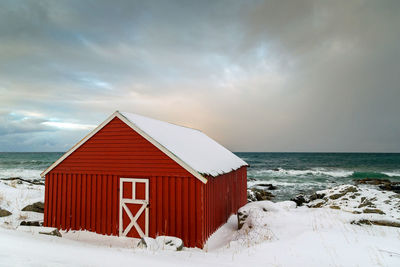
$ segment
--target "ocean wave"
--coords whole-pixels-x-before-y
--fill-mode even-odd
[[[395,171],[393,172],[384,172],[382,173],[390,177],[400,177],[400,171]]]
[[[13,169],[0,169],[0,178],[20,177],[21,178],[31,180],[35,179],[39,179],[41,178],[40,175],[41,174],[43,170],[26,169],[22,169],[17,168]]]
[[[279,186],[277,190],[281,190],[285,188],[286,187],[299,187],[303,188],[319,186],[328,184],[330,184],[326,182],[310,181],[306,182],[299,180],[286,181],[282,181],[271,179],[269,180],[264,180],[248,181],[247,183],[248,187],[259,186],[257,185],[267,184],[271,184],[275,186]]]
[[[321,168],[317,168],[305,170],[289,170],[278,168],[280,169],[273,170],[269,169],[253,170],[249,170],[249,174],[254,176],[257,177],[266,175],[271,176],[281,176],[279,177],[286,176],[290,177],[293,176],[319,176],[342,177],[349,177],[353,175],[354,171],[343,170],[339,169],[335,170],[328,170]]]

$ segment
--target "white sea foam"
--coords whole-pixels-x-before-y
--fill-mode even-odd
[[[274,180],[258,180],[254,181],[248,181],[247,183],[248,187],[257,186],[255,185],[264,184],[271,184],[275,186],[293,186],[294,183],[293,182],[289,182]]]
[[[40,179],[40,175],[42,171],[43,170],[24,169],[16,168],[12,168],[14,169],[0,169],[0,178],[19,177],[25,179],[31,180],[36,179]]]
[[[341,177],[348,177],[350,176],[355,172],[351,171],[338,169],[336,170],[328,170],[321,168],[315,168],[307,170],[287,170],[279,168],[280,169],[275,170],[267,169],[258,170],[254,171],[250,170],[250,173],[256,176],[268,175],[269,176],[281,176],[279,177],[286,176],[322,176]]]
[[[395,171],[391,172],[381,172],[384,174],[390,177],[400,177],[400,171]]]

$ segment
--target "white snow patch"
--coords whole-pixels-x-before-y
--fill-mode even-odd
[[[7,210],[13,214],[6,217],[0,217],[0,225],[6,227],[15,229],[19,225],[21,221],[43,221],[43,214],[35,212],[21,211],[25,206],[32,204],[36,202],[44,202],[44,186],[40,185],[33,185],[25,183],[19,183],[15,180],[13,181],[0,181],[0,208]]]
[[[357,219],[378,220],[385,220],[400,223],[400,195],[389,191],[383,191],[364,186],[342,185],[333,188],[319,191],[316,193],[325,194],[324,199],[315,200],[309,203],[308,206],[312,206],[322,202],[322,207],[340,207],[341,210],[352,213],[360,213]]]
[[[141,248],[154,251],[161,250],[169,250],[174,251],[181,250],[183,247],[183,242],[180,238],[169,236],[159,236],[154,239],[154,238],[147,237],[143,237],[141,241],[138,243],[138,247]]]

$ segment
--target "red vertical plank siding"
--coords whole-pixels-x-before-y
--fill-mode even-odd
[[[94,200],[95,208],[96,212],[95,219],[95,225],[96,233],[101,233],[101,219],[102,205],[101,201],[102,189],[102,184],[101,175],[95,175],[96,185],[97,185],[96,190],[96,194]]]
[[[241,206],[246,202],[246,190],[243,186],[246,182],[246,173],[240,169],[235,173],[220,176],[208,179],[208,183],[204,184],[193,177],[187,176],[180,177],[158,176],[131,176],[137,178],[149,179],[150,183],[149,192],[150,197],[149,236],[154,237],[161,234],[177,236],[183,239],[186,246],[192,246],[202,247],[208,237],[220,227]],[[119,178],[123,175],[70,174],[66,173],[62,174],[48,173],[47,187],[50,191],[46,198],[47,203],[47,219],[49,226],[53,217],[55,227],[59,221],[58,227],[62,229],[84,229],[106,234],[118,235],[119,217]],[[122,177],[128,177],[125,173]]]
[[[45,205],[44,218],[46,218],[43,223],[45,227],[46,226],[49,226],[50,228],[51,222],[52,204],[53,204],[52,199],[52,194],[51,196],[52,190],[51,191],[52,186],[51,182],[52,184],[51,174],[47,174],[45,177]],[[46,199],[46,193],[48,194]],[[47,200],[47,205],[46,203]]]
[[[57,182],[56,175],[52,173],[49,176],[51,180],[50,186],[51,185],[50,189],[51,203],[51,215],[50,219],[49,226],[54,227],[55,227],[56,214],[57,204]]]
[[[107,230],[107,226],[108,218],[106,217],[107,215],[107,179],[106,175],[102,175],[101,177],[102,183],[102,190],[101,188],[102,195],[101,193],[102,200],[100,204],[101,206],[102,214],[100,219],[101,227],[101,232],[104,236],[105,235]]]
[[[72,176],[71,174],[67,174],[66,177],[67,188],[66,205],[66,220],[65,225],[66,230],[68,230],[70,229],[71,221],[71,198],[72,192],[71,183],[72,181],[71,176]]]
[[[82,174],[81,177],[81,182],[82,186],[81,190],[82,194],[81,205],[81,229],[85,229],[89,230],[90,228],[88,227],[87,210],[87,205],[88,201],[87,194],[87,178],[85,174]]]
[[[208,203],[209,209],[209,234],[211,233],[211,229],[213,229],[214,213],[213,215],[214,206],[214,202],[215,204],[213,197],[213,183],[212,179],[209,178],[207,184],[209,184],[208,188],[209,192],[209,195],[207,200],[205,201]]]
[[[161,233],[164,235],[169,232],[169,186],[169,177],[161,177],[162,181],[162,204],[163,202],[162,208],[163,210],[162,215],[163,213],[162,220],[162,229]]]
[[[71,177],[71,206],[70,223],[70,227],[72,230],[76,230],[76,198],[77,200],[76,191],[76,174],[72,174]]]
[[[247,201],[247,169],[245,168],[243,169],[242,167],[243,187],[242,185],[243,195],[243,199],[242,206],[245,205],[246,205]]]
[[[59,228],[60,227],[59,222],[60,213],[59,215],[60,207],[61,207],[60,204],[61,194],[59,193],[60,191],[60,180],[57,174],[53,174],[52,177],[53,181],[54,179],[54,184],[53,188],[54,192],[52,193],[53,197],[53,200],[57,203],[54,203],[53,208],[53,222],[52,226],[55,227]]]
[[[217,177],[209,177],[207,184],[202,183],[162,152],[117,118],[114,119],[65,159],[50,172],[46,174],[44,224],[62,229],[79,229],[92,231],[103,234],[119,235],[119,177],[149,179],[149,192],[150,198],[149,205],[149,236],[154,237],[161,234],[177,236],[183,239],[186,246],[195,246],[202,247],[207,238],[219,228],[241,206],[247,202],[247,176],[245,167]]]
[[[118,181],[118,177],[114,175],[112,175],[112,220],[112,234],[114,235],[118,235],[118,225],[119,207],[119,200]]]
[[[156,202],[157,218],[157,222],[156,235],[162,235],[163,221],[162,219],[163,215],[163,210],[162,187],[163,184],[162,177],[159,177],[156,179],[157,183],[157,193]]]
[[[204,196],[203,198],[205,202],[204,207],[204,225],[205,229],[203,232],[205,233],[203,239],[206,241],[208,237],[212,234],[223,224],[224,224],[231,215],[236,213],[239,208],[247,203],[247,171],[245,166],[235,171],[216,177],[210,177],[207,183],[204,187]]]
[[[49,176],[48,174],[49,180],[49,196],[48,215],[48,220],[47,220],[49,228],[50,227],[54,227],[54,217],[55,219],[54,212],[56,204],[56,199],[54,199],[54,192],[56,192],[56,190],[54,190],[56,179],[54,179],[54,174],[50,174]]]
[[[217,176],[215,180],[216,184],[216,192],[214,193],[218,194],[216,196],[217,200],[216,205],[217,203],[216,216],[216,228],[218,228],[220,220],[221,210],[221,200],[220,183],[221,179],[217,179],[219,178]]]
[[[188,203],[189,199],[188,182],[189,179],[185,178],[183,180],[183,186],[182,190],[183,198],[182,196],[183,202],[182,200],[183,204],[183,235],[185,244],[188,244],[189,230],[189,211],[188,213],[189,207]]]
[[[62,207],[61,218],[61,229],[66,229],[66,211],[67,193],[66,195],[67,187],[66,181],[67,179],[66,174],[62,174],[62,198],[61,203]]]
[[[175,184],[176,178],[174,177],[170,177],[169,180],[169,192],[170,196],[169,200],[170,214],[170,224],[169,235],[174,236],[176,236],[176,182]]]
[[[181,195],[182,189],[182,179],[181,177],[177,177],[176,180],[176,188],[175,186],[176,192],[176,236],[182,236],[182,224],[183,226],[182,219],[182,193]]]
[[[76,177],[76,197],[77,195],[76,204],[76,215],[75,213],[76,219],[76,229],[79,230],[82,228],[81,225],[81,202],[83,198],[82,196],[81,183],[81,174],[77,174]]]
[[[54,179],[57,181],[56,186],[57,189],[55,194],[57,199],[57,206],[55,210],[55,227],[61,229],[61,219],[62,207],[61,203],[62,195],[62,175],[60,174],[55,174],[55,175]]]
[[[90,194],[91,204],[89,203],[88,207],[89,207],[91,215],[90,216],[90,226],[91,231],[96,232],[96,198],[97,192],[96,179],[96,175],[88,175],[88,181],[89,179],[91,183],[91,187],[89,189],[88,187]]]
[[[156,204],[154,201],[157,194],[157,182],[154,178],[149,181],[150,185],[150,193],[149,191],[150,196],[150,200],[149,217],[151,218],[149,221],[149,235],[152,236],[156,236],[157,215]]]
[[[195,206],[195,218],[196,222],[195,235],[195,246],[200,247],[202,247],[204,241],[203,236],[204,231],[202,218],[205,218],[202,216],[203,212],[203,204],[202,187],[203,185],[201,181],[193,179],[193,181],[195,185],[195,194],[194,198]]]
[[[221,201],[222,201],[221,187],[221,183],[222,177],[216,177],[216,181],[217,189],[216,194],[217,192],[217,216],[216,225],[219,226],[220,224],[222,213],[222,205]]]
[[[48,224],[48,216],[49,202],[49,176],[45,177],[45,193],[44,210],[44,219],[43,221],[45,226],[49,225]]]
[[[107,209],[106,219],[107,221],[107,235],[111,235],[112,233],[112,186],[113,182],[111,174],[106,177],[107,179],[107,186],[106,190],[107,194],[107,203],[106,201]]]
[[[190,207],[189,211],[190,211],[189,215],[190,223],[189,229],[190,233],[190,239],[189,246],[193,247],[194,245],[195,247],[196,233],[196,203],[195,199],[196,195],[195,186],[195,182],[194,178],[189,180],[190,184],[190,192],[189,199]]]
[[[209,215],[210,207],[210,201],[208,201],[209,199],[210,183],[208,182],[205,187],[205,201],[204,199],[206,210],[206,218],[205,225],[206,229],[205,238],[206,240],[209,235],[210,223],[210,213]]]

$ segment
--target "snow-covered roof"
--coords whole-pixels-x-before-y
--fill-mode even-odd
[[[106,120],[60,158],[41,174],[42,177],[52,169],[106,125],[116,116],[137,132],[200,180],[206,182],[205,176],[217,176],[237,169],[248,164],[230,151],[212,139],[202,132],[198,130],[158,120],[135,114],[116,111]]]
[[[198,130],[154,119],[131,113],[119,112],[122,115],[157,142],[193,169],[200,174],[205,175],[215,176],[226,173],[246,165],[247,163],[204,133]]]

